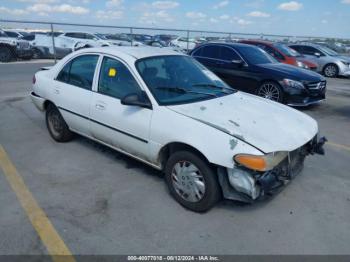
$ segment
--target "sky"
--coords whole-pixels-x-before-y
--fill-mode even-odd
[[[294,35],[301,36],[318,36],[350,38],[350,0],[298,0],[294,1],[282,0],[167,0],[152,1],[140,0],[25,0],[0,0],[0,19],[6,19],[46,21],[76,23],[129,26],[204,30],[246,33]]]

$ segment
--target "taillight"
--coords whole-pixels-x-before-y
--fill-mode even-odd
[[[32,84],[35,84],[36,83],[36,79],[35,75],[33,75],[32,82]]]

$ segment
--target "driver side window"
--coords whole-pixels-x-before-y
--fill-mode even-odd
[[[128,69],[124,64],[117,60],[108,57],[104,57],[101,67],[99,80],[98,91],[99,93],[107,95],[116,98],[120,99],[129,94],[138,92],[141,90],[138,84]]]

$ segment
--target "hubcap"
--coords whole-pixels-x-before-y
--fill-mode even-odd
[[[261,86],[259,90],[258,95],[267,99],[269,99],[275,101],[279,101],[280,95],[280,93],[278,89],[275,85],[268,83],[266,83]]]
[[[61,132],[63,127],[62,127],[60,118],[57,112],[51,112],[48,119],[49,126],[51,131],[55,137],[57,137],[59,136]]]
[[[205,193],[205,184],[204,179],[201,173],[197,167],[193,164],[187,161],[180,161],[174,165],[171,175],[172,181],[173,186],[177,194],[187,201],[192,202],[199,202],[203,197]]]
[[[336,71],[337,71],[336,67],[332,65],[330,65],[326,67],[325,71],[325,75],[329,77],[332,77],[336,75]]]

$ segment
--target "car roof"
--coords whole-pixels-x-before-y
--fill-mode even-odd
[[[274,42],[265,40],[255,39],[249,39],[245,40],[241,40],[240,42],[245,43],[259,43],[268,45],[272,46]]]
[[[126,55],[134,59],[139,59],[149,57],[168,55],[186,55],[172,50],[154,47],[146,46],[137,47],[121,46],[112,46],[110,47],[109,47],[88,48],[77,51],[77,52],[84,53],[88,53],[93,52],[119,56],[123,55],[124,56]]]
[[[248,44],[242,43],[230,43],[222,42],[218,42],[212,41],[214,42],[204,43],[198,46],[198,48],[201,47],[208,45],[217,45],[229,47],[233,47],[233,48],[237,47],[237,48],[241,47],[245,47],[250,46],[254,48],[254,46]]]

